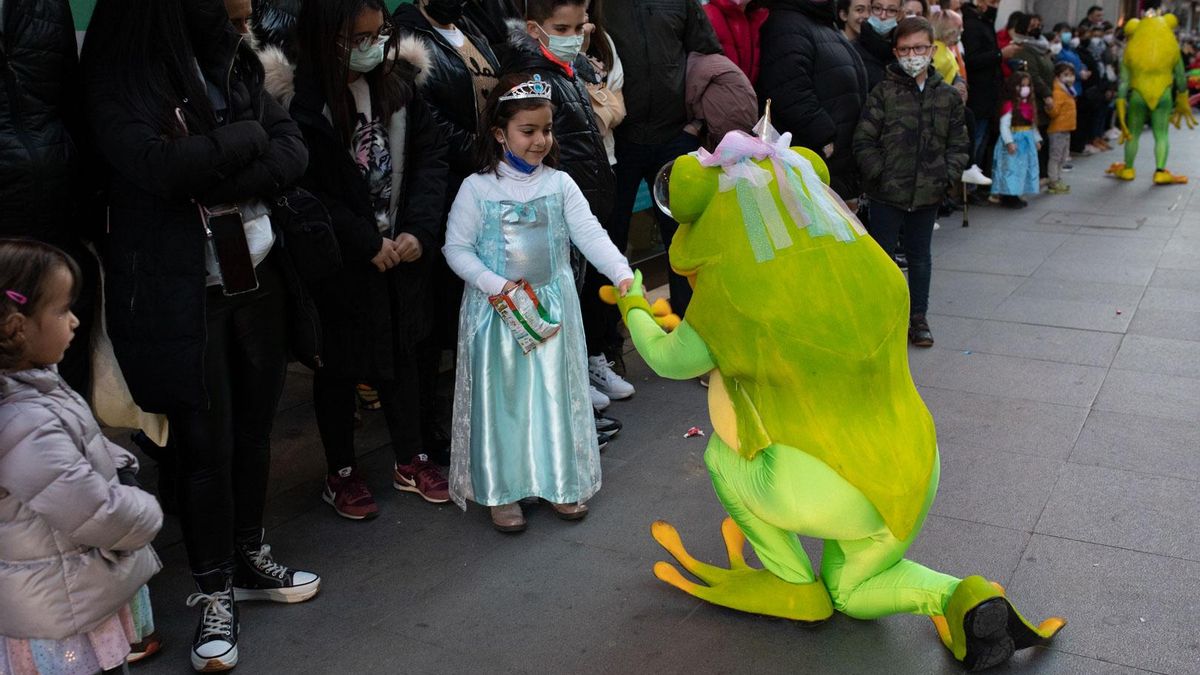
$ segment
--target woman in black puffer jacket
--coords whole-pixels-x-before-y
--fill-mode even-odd
[[[267,204],[302,175],[309,157],[300,131],[282,107],[263,93],[263,67],[231,23],[219,0],[102,0],[97,4],[84,46],[85,107],[106,169],[110,232],[103,248],[107,272],[106,309],[110,337],[134,400],[146,410],[169,416],[172,452],[178,457],[178,499],[184,542],[198,591],[188,601],[202,612],[192,648],[192,664],[198,670],[226,670],[237,663],[238,621],[233,595],[297,602],[316,594],[321,579],[274,563],[261,537],[270,461],[270,434],[287,364],[286,293],[282,279]],[[231,296],[209,245],[201,207],[238,206],[245,238],[223,238],[253,265],[258,289]]]
[[[857,199],[861,194],[851,144],[867,93],[867,81],[864,66],[856,50],[834,26],[835,4],[833,0],[773,0],[769,17],[760,30],[761,70],[756,86],[761,108],[772,99],[772,122],[779,132],[792,132],[794,144],[827,155],[832,187],[846,200]]]

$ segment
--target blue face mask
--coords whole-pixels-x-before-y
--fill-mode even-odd
[[[893,18],[882,20],[873,15],[868,18],[868,24],[881,36],[885,36],[891,33],[897,27],[897,20]]]
[[[547,48],[552,54],[562,61],[569,64],[572,63],[575,57],[582,49],[584,39],[584,35],[568,36],[549,35],[539,24],[538,28],[546,37],[548,41]]]
[[[351,71],[362,73],[366,73],[370,72],[383,63],[385,56],[385,40],[379,40],[366,50],[355,48],[350,51],[348,66]]]
[[[510,151],[506,142],[503,147],[505,147],[504,158],[513,168],[526,175],[531,175],[538,167],[538,165],[530,163]]]
[[[1073,35],[1069,32],[1065,31],[1061,33],[1060,38],[1064,46],[1071,46]]]

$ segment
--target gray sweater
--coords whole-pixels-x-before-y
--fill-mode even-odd
[[[86,402],[62,381],[54,367],[0,374],[0,606],[0,637],[61,639],[89,631],[117,612],[162,566],[149,544],[162,525],[162,512],[155,498],[142,490],[118,483],[117,468],[136,467],[134,455],[105,439]]]

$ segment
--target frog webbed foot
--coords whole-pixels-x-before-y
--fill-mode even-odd
[[[660,561],[654,565],[655,577],[709,603],[741,611],[812,623],[824,621],[832,615],[832,604],[827,590],[819,580],[803,584],[787,583],[768,570],[749,567],[744,558],[745,535],[731,518],[726,518],[722,524],[722,532],[729,560],[729,568],[722,568],[699,561],[687,552],[676,529],[664,520],[652,523],[652,534],[655,540],[675,558],[683,568],[705,583],[699,584],[689,580],[673,565]]]

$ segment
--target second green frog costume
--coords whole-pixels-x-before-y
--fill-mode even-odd
[[[676,567],[660,561],[654,571],[660,579],[707,601],[730,608],[806,622],[824,621],[836,610],[863,620],[904,612],[932,616],[945,645],[971,670],[1003,663],[1014,651],[1048,640],[1066,622],[1054,618],[1037,627],[1022,619],[997,586],[976,575],[961,580],[904,559],[936,494],[940,465],[933,421],[913,383],[907,362],[908,291],[902,274],[829,188],[824,162],[804,149],[792,148],[764,122],[759,137],[730,133],[714,153],[680,157],[669,170],[669,184],[656,190],[660,203],[681,225],[669,248],[672,268],[692,281],[695,291],[684,322],[668,335],[654,322],[638,282],[619,303],[636,347],[648,364],[661,376],[686,380],[711,372],[709,404],[714,433],[704,456],[717,495],[731,517],[723,527],[731,568],[710,566],[689,556],[673,526],[659,520],[652,528],[655,538],[703,585],[687,580]],[[796,535],[822,538],[826,544],[818,576]],[[741,555],[747,538],[766,569],[748,568]]]

